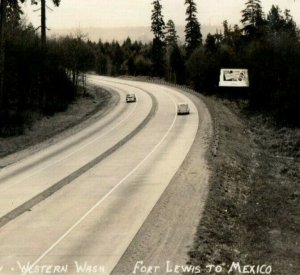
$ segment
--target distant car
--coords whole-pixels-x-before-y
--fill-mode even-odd
[[[177,113],[178,115],[189,114],[190,112],[189,107],[187,103],[179,103],[177,106]]]
[[[126,102],[128,103],[132,102],[136,102],[136,98],[135,94],[127,94],[126,97]]]

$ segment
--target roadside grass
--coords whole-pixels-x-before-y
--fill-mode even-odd
[[[218,119],[219,129],[219,144],[217,156],[209,155],[209,161],[212,172],[210,191],[203,217],[199,224],[193,247],[189,253],[190,259],[189,264],[200,265],[204,271],[202,274],[210,274],[207,269],[208,264],[221,265],[223,272],[219,274],[227,274],[232,262],[238,262],[242,265],[272,265],[272,274],[292,275],[300,273],[300,185],[299,181],[300,167],[300,129],[294,129],[279,127],[271,124],[264,116],[247,114],[240,109],[237,104],[229,101],[205,97],[206,102],[210,109],[214,118]]]
[[[21,134],[9,137],[0,137],[0,158],[3,158],[8,155],[25,149],[38,144],[52,138],[61,133],[65,135],[66,130],[74,127],[78,127],[79,124],[85,121],[104,108],[113,102],[111,93],[99,87],[93,86],[88,86],[86,94],[80,94],[69,106],[65,111],[56,113],[51,116],[45,116],[34,114],[30,114],[30,121],[23,130]],[[0,167],[5,166],[1,160]]]

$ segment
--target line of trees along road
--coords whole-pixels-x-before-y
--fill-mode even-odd
[[[30,25],[29,26],[22,24],[21,17],[22,12],[20,3],[25,1],[11,0],[1,0],[0,7],[0,21],[1,39],[0,48],[1,52],[0,67],[1,79],[0,94],[0,135],[3,136],[13,135],[22,133],[25,127],[38,115],[48,115],[58,111],[65,110],[68,105],[76,96],[76,89],[68,77],[65,67],[63,63],[62,54],[58,49],[58,45],[54,45],[50,43],[46,45],[44,25],[42,17],[42,40],[37,34],[35,29]],[[45,0],[41,1],[42,6],[46,4]],[[60,1],[54,1],[56,5]],[[35,4],[34,0],[31,4]]]
[[[300,52],[299,31],[289,11],[281,11],[278,6],[274,6],[265,14],[261,7],[260,0],[247,0],[239,23],[231,27],[224,19],[222,28],[213,34],[208,34],[206,38],[202,38],[201,25],[198,21],[195,0],[185,0],[186,13],[185,42],[180,44],[173,19],[168,19],[165,24],[161,0],[153,0],[152,5],[151,26],[153,40],[150,44],[128,39],[122,42],[115,41],[109,42],[91,42],[82,34],[46,40],[46,27],[42,20],[43,35],[39,36],[33,26],[23,24],[20,18],[22,11],[19,4],[24,0],[1,0],[0,17],[0,135],[20,134],[35,115],[32,114],[52,114],[66,109],[68,105],[78,95],[78,87],[84,85],[85,72],[92,71],[108,76],[131,75],[136,76],[140,75],[164,78],[171,82],[188,85],[196,90],[208,94],[237,95],[249,100],[249,108],[271,114],[279,119],[299,126],[300,84]],[[249,68],[250,89],[226,89],[218,87],[220,68]],[[46,0],[31,2],[46,5]],[[52,1],[57,7],[61,1]]]

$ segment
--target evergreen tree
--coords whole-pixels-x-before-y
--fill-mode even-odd
[[[283,15],[282,16],[282,12],[278,6],[273,5],[270,11],[267,16],[267,21],[268,29],[270,33],[273,38],[277,38],[281,35],[283,35],[290,39],[293,39],[298,40],[299,36],[299,31],[296,24],[293,19],[289,12],[289,10],[285,10]]]
[[[183,84],[185,81],[185,74],[184,57],[180,49],[176,43],[172,48],[170,53],[169,60],[169,65],[171,69],[169,77],[170,77],[169,81],[170,80],[174,82],[179,84]]]
[[[165,49],[164,36],[165,24],[163,19],[162,10],[162,6],[160,2],[160,0],[156,0],[152,2],[153,6],[152,14],[151,18],[152,22],[151,27],[151,31],[153,32],[154,36],[152,47],[152,55],[153,71],[153,75],[162,77],[164,75],[165,65],[164,57],[165,55]]]
[[[0,109],[2,108],[2,104],[4,89],[4,74],[5,70],[4,66],[5,60],[5,36],[6,18],[7,4],[7,0],[1,0],[0,5]]]
[[[205,51],[208,55],[213,54],[215,54],[216,53],[218,48],[217,45],[216,36],[209,33],[207,36],[206,40],[205,41],[205,46],[204,44]]]
[[[160,0],[156,0],[152,2],[153,6],[152,14],[151,19],[152,21],[151,26],[151,30],[155,36],[153,37],[162,41],[164,38],[165,23],[164,22],[162,12],[162,6],[160,2]]]
[[[178,37],[175,26],[174,22],[171,20],[169,20],[166,25],[165,30],[166,28],[165,37],[165,41],[167,46],[172,46],[177,45]]]
[[[41,40],[43,45],[47,44],[46,43],[46,28],[47,30],[46,23],[46,11],[47,5],[46,0],[40,0],[41,4]],[[57,8],[60,4],[61,0],[52,0],[53,3]],[[37,0],[31,0],[31,4],[36,5],[38,4]],[[23,0],[24,3],[25,0]]]
[[[271,9],[267,16],[268,25],[270,30],[275,33],[279,33],[282,29],[285,22],[283,16],[281,15],[281,11],[278,6],[276,6],[272,5]]]
[[[23,13],[19,4],[19,1],[17,0],[12,0],[7,3],[7,7],[6,16],[7,26],[12,29],[17,27],[20,25],[21,15]],[[22,0],[21,2],[23,2]]]
[[[171,20],[169,20],[166,25],[165,39],[166,47],[167,70],[167,79],[170,81],[176,82],[177,77],[176,74],[176,69],[178,61],[176,61],[181,59],[180,51],[177,44],[178,36],[176,31],[174,22]]]
[[[45,56],[46,52],[46,48],[45,50],[46,44],[46,32],[47,28],[46,23],[46,15],[47,1],[45,0],[40,0],[41,8],[41,27],[40,25],[41,31],[41,44],[43,49],[43,53]],[[45,92],[46,88],[45,85],[47,76],[46,73],[47,73],[46,70],[44,62],[42,62],[41,73],[41,85],[40,96],[42,101],[45,101],[46,95],[45,97]],[[55,6],[59,6],[61,0],[51,0]],[[33,5],[37,5],[38,4],[37,0],[31,0],[31,4]],[[21,0],[24,2],[27,0]],[[43,57],[42,59],[44,60],[45,58]]]
[[[228,21],[226,20],[224,21],[223,22],[223,26],[224,40],[226,41],[230,40],[231,28],[228,24]]]
[[[0,5],[0,109],[2,106],[2,100],[4,92],[4,85],[5,63],[5,43],[8,29],[12,30],[17,27],[20,23],[20,16],[22,13],[18,0],[11,0],[9,1],[5,0],[1,0]],[[22,4],[25,0],[21,0]]]
[[[286,9],[284,12],[285,19],[284,17],[285,23],[285,31],[289,37],[289,38],[293,38],[298,41],[300,37],[299,30],[293,18],[290,14],[290,10],[289,10]]]
[[[234,25],[233,28],[229,25],[228,24],[227,20],[226,19],[223,23],[223,34],[220,40],[218,41],[218,40],[215,34],[216,42],[223,42],[222,43],[222,45],[225,45],[230,47],[234,50],[239,52],[240,48],[242,40],[242,35],[241,30],[240,30],[238,25]]]
[[[187,56],[190,56],[193,51],[199,46],[202,44],[202,36],[199,23],[196,16],[197,12],[196,3],[192,0],[185,0],[185,3],[187,6],[186,14],[187,16],[186,20],[187,22],[185,29],[185,34],[186,48]]]
[[[261,5],[261,1],[259,0],[249,0],[245,3],[246,7],[242,12],[242,18],[241,22],[242,22],[244,26],[243,30],[246,35],[251,36],[255,35],[257,34],[260,27],[264,25],[265,21],[264,16]]]
[[[41,0],[41,40],[43,45],[47,44],[46,43],[46,28],[47,30],[46,23],[46,0]],[[60,3],[60,0],[52,0],[53,4],[58,7]]]

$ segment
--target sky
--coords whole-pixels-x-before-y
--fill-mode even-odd
[[[53,29],[70,28],[103,27],[121,27],[144,26],[149,26],[151,23],[152,0],[61,0],[60,7],[53,7],[52,1],[48,0],[48,6],[54,11],[48,11],[47,18],[48,27]],[[241,17],[241,10],[244,8],[246,0],[195,0],[198,11],[198,19],[201,25],[221,25],[224,20],[228,20],[229,24],[239,24]],[[175,23],[175,25],[185,25],[185,13],[186,7],[183,0],[160,0],[163,7],[162,12],[166,23],[171,18]],[[278,5],[282,10],[289,9],[296,23],[300,26],[300,0],[261,0],[264,12],[268,13],[272,5]],[[32,12],[39,7],[29,5],[29,0],[23,5],[26,18],[31,23],[38,28],[40,17],[39,11]]]

